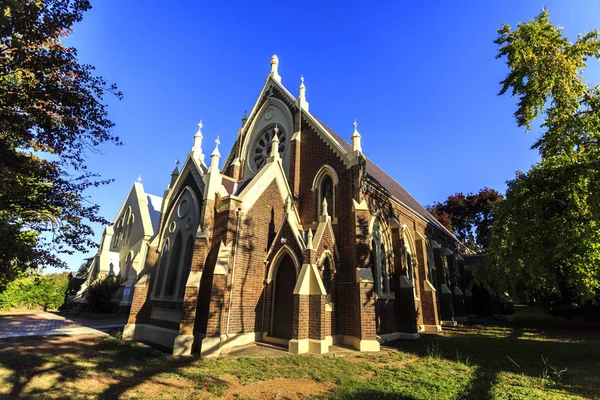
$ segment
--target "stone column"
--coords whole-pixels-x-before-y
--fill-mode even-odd
[[[297,354],[309,352],[313,353],[322,354],[328,352],[329,346],[326,336],[326,322],[325,314],[326,292],[319,273],[316,267],[315,252],[312,248],[312,235],[310,233],[309,238],[308,248],[303,251],[303,263],[294,291],[294,317],[292,338],[289,342],[289,352]]]

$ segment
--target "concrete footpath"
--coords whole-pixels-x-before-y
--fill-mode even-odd
[[[80,335],[87,334],[108,335],[105,331],[120,328],[124,326],[126,322],[126,317],[117,317],[113,315],[103,315],[99,317],[89,316],[69,316],[68,318],[57,313],[47,312],[39,312],[27,314],[10,314],[0,315],[0,339],[8,338],[32,336],[65,335]]]

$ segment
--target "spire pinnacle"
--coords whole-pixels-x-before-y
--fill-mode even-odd
[[[179,174],[179,170],[178,167],[180,163],[178,158],[176,162],[175,161],[175,166],[174,170],[173,170],[171,175],[177,175]]]
[[[216,142],[215,148],[211,154],[211,157],[215,157],[216,156],[220,158],[221,156],[218,147],[221,142],[220,143],[219,134],[215,140],[215,144]]]
[[[361,136],[358,131],[357,128],[358,124],[355,119],[353,124],[354,126],[354,131],[351,137],[353,151],[357,151],[362,153],[361,140]]]
[[[204,160],[204,155],[202,151],[202,144],[203,136],[202,132],[203,124],[202,119],[198,124],[198,130],[194,136],[194,144],[192,148],[191,154],[193,158],[201,162],[205,161]]]
[[[328,208],[327,210],[328,205],[326,197],[323,198],[321,214],[323,216],[328,216]]]
[[[278,137],[278,134],[280,130],[279,126],[276,124],[274,129],[274,133],[273,137],[271,141],[271,148],[270,155],[268,159],[269,162],[274,161],[280,159],[279,150],[279,145],[280,141]]]
[[[307,236],[307,247],[308,249],[312,249],[313,247],[313,233],[311,228],[310,227]]]
[[[271,69],[270,76],[275,80],[280,83],[281,83],[281,78],[278,72],[279,59],[278,59],[277,55],[273,55],[271,58]]]
[[[214,170],[218,172],[219,172],[219,160],[221,156],[218,147],[220,143],[220,140],[218,135],[214,143],[216,143],[215,148],[211,154],[211,159],[210,170]]]
[[[141,174],[140,174],[137,179],[136,182],[138,183],[142,183],[142,178]]]
[[[177,178],[179,175],[179,171],[178,167],[179,165],[179,161],[178,159],[175,163],[175,167],[171,174],[171,181],[169,187],[172,187],[177,179]]]
[[[301,76],[300,81],[301,79],[301,84],[299,87],[299,96],[297,100],[299,106],[303,109],[307,111],[308,111],[309,105],[309,104],[306,100],[306,87],[304,83],[304,76]]]

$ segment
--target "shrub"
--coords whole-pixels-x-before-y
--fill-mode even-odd
[[[40,275],[36,271],[23,274],[9,283],[4,291],[0,295],[0,308],[8,309],[13,308],[25,308],[29,309],[42,308],[45,310],[50,309],[57,309],[62,306],[69,281],[68,273],[57,273]]]
[[[121,281],[120,277],[107,276],[107,277],[98,279],[89,286],[87,290],[87,299],[90,306],[93,311],[104,312],[111,312],[111,301],[116,292],[118,291],[121,285]]]

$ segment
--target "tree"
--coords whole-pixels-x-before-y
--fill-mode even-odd
[[[463,193],[457,193],[448,197],[443,203],[437,202],[427,208],[445,227],[451,231],[464,243],[474,251],[485,252],[489,245],[491,227],[494,220],[493,213],[498,204],[503,200],[503,195],[493,189],[484,188],[475,194],[471,193],[465,196]]]
[[[92,230],[89,224],[94,222],[107,223],[98,213],[98,206],[88,201],[83,192],[88,188],[108,183],[86,169],[85,158],[88,151],[97,151],[98,146],[106,142],[120,144],[119,139],[111,134],[112,123],[108,118],[104,97],[110,93],[122,98],[115,85],[108,85],[104,79],[94,75],[94,66],[78,63],[76,50],[65,46],[62,41],[90,7],[89,0],[8,0],[0,3],[0,237],[0,289],[21,271],[41,265],[52,266],[65,266],[58,257],[62,253],[71,254],[76,251],[85,251],[95,245],[91,239]]]
[[[34,309],[38,308],[49,309],[57,309],[62,306],[69,279],[68,273],[40,274],[36,272],[21,273],[17,278],[9,283],[4,291],[0,295],[0,308],[10,309],[11,308],[23,308]]]
[[[505,202],[499,207],[493,228],[489,260],[477,271],[477,279],[502,290],[524,289],[536,293],[556,311],[568,316],[584,303],[597,300],[600,292],[600,156],[600,90],[598,86],[590,87],[584,82],[583,71],[590,57],[598,58],[600,54],[600,43],[597,30],[578,37],[575,42],[569,41],[550,21],[547,10],[543,10],[534,20],[518,25],[514,31],[506,24],[498,30],[499,36],[494,43],[499,45],[498,58],[505,58],[510,73],[502,82],[501,95],[510,92],[519,99],[515,115],[518,125],[530,130],[532,122],[540,115],[542,134],[532,147],[539,151],[541,160],[526,173],[518,172],[516,178],[508,183]]]

